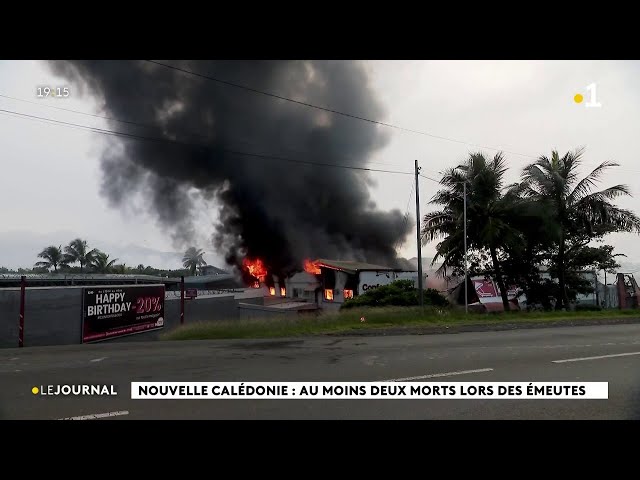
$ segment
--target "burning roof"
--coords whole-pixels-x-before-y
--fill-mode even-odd
[[[403,269],[387,267],[379,265],[356,261],[331,260],[325,259],[319,259],[314,262],[318,267],[330,268],[330,269],[343,271],[349,273],[356,273],[359,271],[403,271]]]

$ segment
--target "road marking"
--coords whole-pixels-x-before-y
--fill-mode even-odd
[[[57,420],[88,420],[102,418],[120,416],[129,414],[129,411],[113,411],[115,412],[110,412],[94,414],[91,414],[80,416],[61,418]]]
[[[417,376],[400,378],[385,380],[382,381],[392,382],[396,382],[416,380],[443,377],[461,375],[476,373],[486,372],[495,370],[492,368],[483,368],[485,369],[480,369],[460,371],[432,374]]]
[[[109,357],[101,357],[99,358],[90,360],[90,362],[99,362]]]
[[[552,361],[552,363],[561,363],[572,362],[592,360],[599,359],[619,357],[636,355],[640,355],[640,352],[630,352],[628,353],[614,354],[598,356],[588,357],[577,358],[558,360]]]
[[[10,361],[14,361],[19,359],[19,357],[14,357],[9,359]]]

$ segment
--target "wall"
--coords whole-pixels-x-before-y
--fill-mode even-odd
[[[358,292],[353,292],[361,295],[365,293],[368,289],[390,284],[398,280],[412,280],[417,289],[418,273],[406,271],[399,272],[383,271],[379,272],[371,271],[361,271],[359,274]],[[425,288],[426,281],[423,281],[423,288]],[[423,274],[423,280],[425,279]]]
[[[35,287],[26,289],[25,296],[25,323],[24,342],[25,346],[46,345],[61,345],[79,343],[81,338],[82,289],[78,287]],[[16,347],[18,343],[18,331],[20,296],[20,289],[0,289],[0,347]]]
[[[62,345],[81,343],[82,292],[82,287],[35,287],[25,289],[25,329],[24,346]],[[185,323],[204,321],[234,320],[239,318],[237,302],[232,294],[223,296],[205,297],[194,300],[185,300]],[[17,347],[20,298],[20,289],[0,289],[0,347]],[[138,341],[156,339],[161,332],[176,328],[180,322],[180,298],[165,299],[165,325],[164,329],[108,340],[109,341]]]

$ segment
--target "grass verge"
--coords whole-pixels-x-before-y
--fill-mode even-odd
[[[471,314],[465,315],[464,311],[426,307],[422,312],[420,308],[408,307],[363,308],[315,316],[283,317],[243,320],[201,322],[184,325],[162,334],[159,338],[166,340],[229,339],[292,337],[325,334],[344,334],[375,330],[380,331],[415,327],[427,329],[440,327],[463,326],[495,326],[501,324],[517,325],[526,324],[551,323],[592,320],[595,324],[606,319],[625,319],[639,316],[639,312],[634,310],[585,311],[579,312],[512,312],[492,314]],[[360,321],[361,316],[365,318],[365,322]]]

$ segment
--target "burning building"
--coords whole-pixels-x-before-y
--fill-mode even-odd
[[[417,271],[356,261],[319,259],[314,261],[308,260],[303,261],[303,270],[283,278],[273,275],[265,269],[255,269],[256,260],[244,261],[244,272],[248,279],[246,284],[264,290],[265,305],[275,302],[304,302],[316,305],[321,308],[339,308],[346,300],[365,293],[370,290],[403,279],[413,280],[417,287],[418,275]],[[426,286],[426,275],[423,284]],[[260,272],[259,279],[256,272]]]
[[[339,308],[348,299],[363,294],[372,289],[389,284],[397,280],[407,279],[414,281],[417,285],[418,275],[417,271],[400,269],[362,262],[338,260],[319,259],[313,262],[309,261],[304,262],[304,272],[298,273],[287,279],[287,296],[294,298],[302,298],[316,303],[323,308]]]

